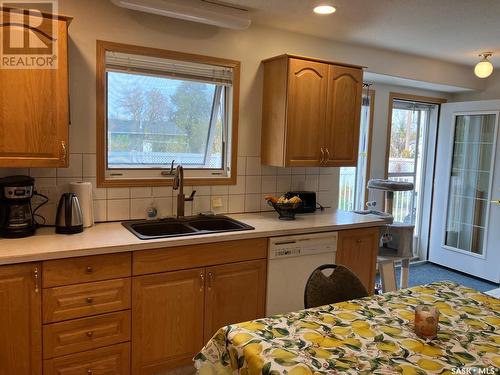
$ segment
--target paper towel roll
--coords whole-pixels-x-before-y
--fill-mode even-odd
[[[92,184],[89,182],[70,182],[70,192],[74,192],[77,196],[79,201],[82,212],[83,224],[84,227],[91,227],[94,223],[93,197],[92,190]]]

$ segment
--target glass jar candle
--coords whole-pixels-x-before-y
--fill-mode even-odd
[[[439,319],[439,312],[438,308],[434,306],[424,305],[418,305],[415,309],[415,318],[414,322],[415,326],[415,334],[421,338],[428,339],[433,339],[437,336]]]

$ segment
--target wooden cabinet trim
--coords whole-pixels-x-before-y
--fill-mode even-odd
[[[44,342],[43,355],[44,359],[75,353],[101,347],[128,341],[130,341],[131,333],[131,312],[128,310],[123,312],[112,313],[62,322],[49,324],[43,327],[43,344]]]
[[[132,270],[133,275],[139,275],[181,270],[242,261],[259,259],[263,259],[267,257],[267,238],[231,241],[168,248],[151,250],[136,251],[133,253]]]
[[[44,323],[48,323],[89,316],[122,310],[131,308],[131,278],[124,278],[112,280],[95,282],[51,288],[43,290],[43,319]]]
[[[130,343],[123,343],[79,353],[60,357],[44,361],[44,375],[59,375],[82,374],[86,374],[89,370],[95,373],[115,374],[126,375],[130,374]]]
[[[44,289],[45,288],[98,281],[126,277],[131,276],[131,253],[116,253],[101,255],[87,256],[72,258],[44,261],[42,277]]]

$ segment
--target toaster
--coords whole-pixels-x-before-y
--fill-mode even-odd
[[[284,194],[287,199],[297,195],[302,201],[302,204],[296,209],[296,213],[310,213],[315,212],[316,208],[316,193],[311,191],[291,191]]]

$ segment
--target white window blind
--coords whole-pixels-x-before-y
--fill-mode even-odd
[[[185,79],[213,83],[226,86],[232,86],[233,80],[233,69],[228,67],[215,65],[198,63],[154,57],[116,52],[107,51],[105,58],[107,70],[122,70],[150,74],[164,75],[173,78]]]

